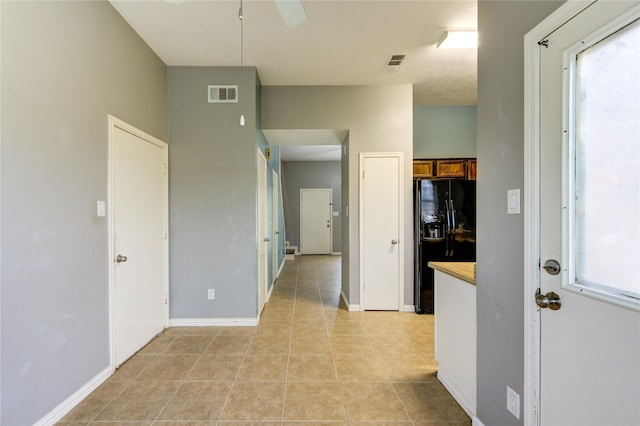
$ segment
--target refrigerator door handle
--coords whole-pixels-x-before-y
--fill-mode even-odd
[[[457,227],[456,218],[455,208],[453,202],[453,200],[450,200],[450,206],[451,224],[451,232],[454,233]]]

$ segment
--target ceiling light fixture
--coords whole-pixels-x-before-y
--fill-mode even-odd
[[[238,12],[238,16],[240,23],[240,78],[241,76],[240,82],[240,86],[238,92],[238,100],[239,98],[239,93],[243,88],[243,29],[243,4],[242,0],[240,0],[240,7]],[[245,119],[244,114],[240,114],[240,126],[245,127]]]
[[[478,32],[474,30],[446,30],[437,45],[437,48],[442,49],[469,49],[478,47]]]

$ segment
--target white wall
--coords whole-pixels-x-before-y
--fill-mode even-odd
[[[263,129],[349,129],[347,160],[343,160],[343,167],[348,166],[348,177],[343,173],[343,196],[348,195],[347,203],[342,204],[343,215],[347,205],[349,210],[348,220],[343,221],[343,226],[348,227],[348,242],[343,241],[343,274],[348,270],[348,276],[343,276],[343,290],[349,299],[350,304],[360,304],[359,283],[360,276],[359,263],[358,161],[360,152],[403,152],[405,161],[404,168],[404,216],[405,230],[401,243],[404,249],[405,304],[413,304],[413,250],[412,221],[412,173],[413,145],[413,102],[411,85],[391,86],[299,87],[263,87],[262,110]],[[348,251],[345,255],[345,246]]]

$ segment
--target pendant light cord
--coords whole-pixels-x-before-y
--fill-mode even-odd
[[[240,72],[241,76],[239,89],[238,92],[238,101],[239,99],[239,93],[243,88],[243,72],[244,60],[243,62],[244,54],[244,41],[243,20],[244,16],[243,15],[243,2],[244,1],[240,0],[240,7],[238,12],[238,16],[240,21]],[[240,119],[240,125],[243,126],[245,125],[245,121],[244,114],[241,114]]]

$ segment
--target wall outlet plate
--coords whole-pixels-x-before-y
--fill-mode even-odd
[[[507,410],[512,414],[518,419],[520,418],[520,395],[508,386],[507,385]]]
[[[208,300],[214,300],[215,298],[215,290],[213,289],[208,289],[208,294],[207,292]]]

